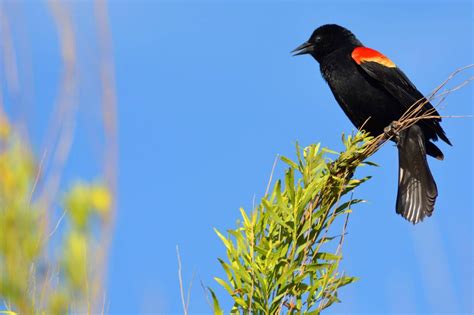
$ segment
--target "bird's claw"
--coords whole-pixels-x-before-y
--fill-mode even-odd
[[[400,136],[399,131],[396,130],[400,127],[400,123],[397,121],[392,121],[388,126],[384,128],[384,133],[387,138],[393,138],[396,143],[398,143]]]

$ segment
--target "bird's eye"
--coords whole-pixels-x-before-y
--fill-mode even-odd
[[[320,36],[316,36],[315,41],[317,43],[322,41],[322,37]]]

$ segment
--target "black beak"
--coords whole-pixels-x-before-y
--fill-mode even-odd
[[[305,42],[292,51],[290,52],[295,54],[292,55],[295,56],[307,54],[313,52],[314,48],[313,44],[309,43],[310,42]]]

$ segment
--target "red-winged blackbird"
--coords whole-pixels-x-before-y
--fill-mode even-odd
[[[337,101],[345,113],[357,128],[362,128],[372,135],[376,136],[384,132],[384,128],[400,118],[414,103],[423,98],[423,96],[401,70],[387,57],[375,50],[365,47],[355,36],[352,32],[340,26],[334,25],[324,25],[316,29],[308,40],[293,51],[297,55],[310,54],[319,62],[322,75],[329,85]],[[437,187],[428,166],[426,159],[426,154],[441,160],[444,158],[440,149],[429,140],[437,141],[438,137],[447,143],[451,144],[440,124],[441,119],[420,120],[421,121],[400,133],[397,142],[399,154],[399,180],[396,207],[396,212],[414,224],[423,220],[425,216],[431,216],[437,195]],[[423,106],[422,112],[433,109],[432,104],[428,103]],[[440,116],[435,110],[432,115]]]

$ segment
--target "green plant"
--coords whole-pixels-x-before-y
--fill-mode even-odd
[[[284,184],[278,179],[274,185],[271,193],[266,195],[251,213],[247,213],[241,208],[242,221],[225,236],[216,230],[227,250],[227,261],[219,259],[228,279],[214,278],[227,291],[234,301],[232,313],[274,314],[280,312],[317,314],[339,300],[336,292],[343,286],[354,282],[356,278],[345,275],[338,271],[342,257],[341,250],[348,218],[353,206],[364,200],[351,198],[342,199],[370,177],[358,179],[352,177],[357,166],[372,163],[364,162],[367,151],[372,143],[370,137],[360,132],[352,136],[342,137],[346,150],[339,154],[335,160],[331,160],[328,155],[337,153],[326,149],[321,149],[319,145],[310,145],[302,150],[297,144],[297,162],[284,157],[280,159],[289,166],[285,173]],[[346,221],[343,225],[343,231],[335,235],[333,225],[335,219],[346,214]],[[222,313],[215,293],[211,290],[215,313]]]

